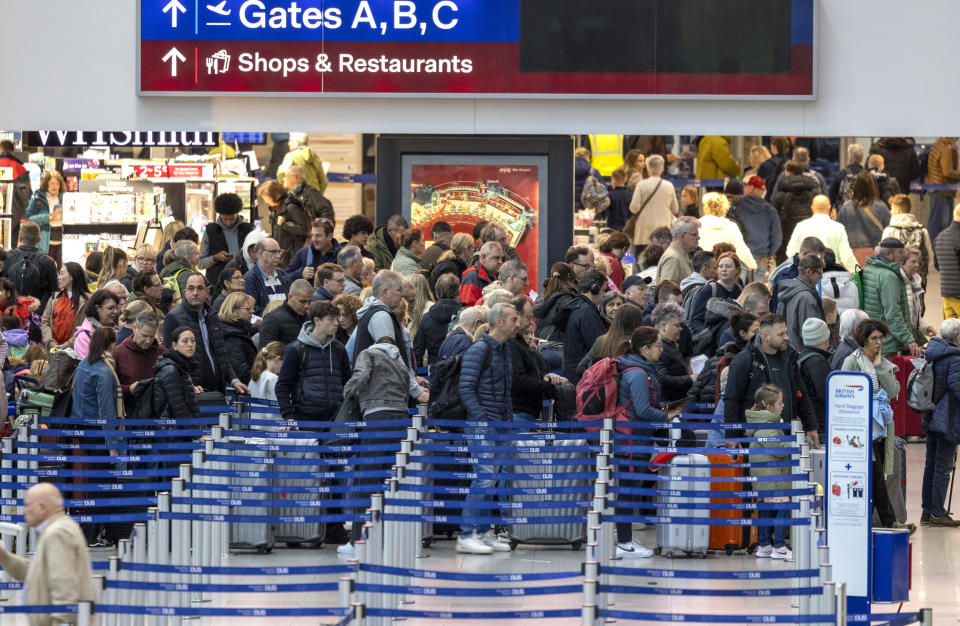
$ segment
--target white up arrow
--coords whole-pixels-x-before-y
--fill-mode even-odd
[[[171,12],[172,28],[177,28],[178,22],[178,12],[186,13],[187,9],[179,0],[171,0],[162,10],[163,13]]]
[[[162,62],[171,62],[171,77],[177,77],[177,61],[183,62],[187,59],[174,47],[162,58]]]

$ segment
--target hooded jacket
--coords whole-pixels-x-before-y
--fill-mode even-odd
[[[746,410],[745,414],[746,422],[758,425],[753,429],[744,431],[743,436],[753,438],[768,438],[781,437],[785,431],[762,426],[766,424],[779,424],[781,420],[779,416],[765,410]],[[752,442],[748,445],[751,451],[750,462],[754,464],[778,461],[789,461],[791,456],[787,453],[776,454],[776,449],[792,446],[791,442],[773,442]],[[753,467],[750,471],[750,475],[756,477],[785,476],[790,474],[790,467]],[[758,481],[752,484],[757,491],[769,491],[790,489],[793,484],[786,480],[782,482],[774,482]],[[766,454],[757,454],[753,452],[761,450],[771,452]]]
[[[438,262],[431,271],[428,279],[431,287],[431,291],[435,292],[437,280],[444,274],[449,273],[455,274],[459,281],[467,268],[467,264],[457,257]]]
[[[776,209],[762,198],[743,194],[737,205],[736,218],[742,227],[743,235],[746,244],[753,256],[757,260],[773,256],[780,247],[782,240],[782,233],[780,219]]]
[[[722,367],[726,368],[732,360],[744,348],[744,343],[735,340],[731,340],[720,347],[714,356],[707,361],[690,390],[689,394],[696,402],[717,403],[721,389],[719,376]]]
[[[607,328],[597,306],[584,295],[580,295],[570,303],[571,309],[564,334],[563,345],[563,376],[575,385],[578,380],[577,367],[583,357],[589,352],[597,338],[604,334]]]
[[[908,142],[906,137],[885,137],[880,139],[870,147],[869,153],[883,155],[885,171],[897,181],[901,191],[908,192],[911,182],[920,176],[920,164],[913,142]]]
[[[369,238],[366,248],[374,257],[376,271],[390,268],[397,253],[397,247],[387,231],[387,226],[379,226]]]
[[[706,250],[710,250],[718,243],[729,243],[734,245],[736,253],[746,268],[753,270],[757,267],[756,260],[744,240],[740,229],[734,221],[725,217],[720,217],[712,215],[705,215],[699,219],[701,225],[699,230],[701,247]]]
[[[933,365],[935,385],[933,397],[939,400],[930,414],[924,416],[922,425],[925,430],[943,434],[954,444],[960,443],[960,348],[949,344],[940,337],[932,337],[927,347],[925,355],[926,360]]]
[[[343,388],[343,398],[357,398],[363,416],[379,410],[406,411],[408,407],[407,398],[408,371],[404,365],[397,347],[387,343],[378,343],[372,345],[358,355],[352,375]]]
[[[715,354],[716,350],[725,344],[720,340],[729,328],[729,320],[731,315],[743,309],[736,300],[724,297],[710,297],[706,306],[703,329],[709,329],[713,337],[713,343],[707,350],[706,354]]]
[[[661,355],[654,365],[663,395],[663,400],[666,404],[686,397],[694,382],[687,369],[684,359],[680,353],[676,343],[663,337]]]
[[[52,209],[49,205],[46,192],[42,189],[37,189],[30,198],[23,220],[36,222],[40,230],[40,240],[36,246],[46,255],[49,251],[51,232],[51,226],[50,222]],[[58,195],[58,202],[62,207],[65,189],[61,189]]]
[[[831,371],[837,371],[842,369],[842,365],[847,357],[860,348],[859,344],[850,336],[843,339],[833,353],[829,362]]]
[[[772,203],[779,211],[782,222],[795,223],[808,218],[812,215],[811,204],[814,197],[820,193],[820,184],[816,177],[805,174],[786,176],[779,181],[778,189],[772,198]],[[790,234],[784,231],[784,235]]]
[[[573,290],[568,291],[556,291],[546,298],[539,299],[534,305],[534,315],[536,319],[537,327],[536,336],[542,339],[554,342],[562,342],[569,317],[571,302],[576,299],[577,295]]]
[[[462,275],[459,295],[461,303],[466,307],[473,306],[482,297],[484,288],[492,282],[494,278],[490,276],[487,270],[478,259],[476,263],[469,267]]]
[[[424,314],[414,340],[413,351],[419,363],[424,363],[422,355],[427,354],[427,364],[432,364],[437,362],[439,350],[447,335],[447,330],[451,322],[461,310],[459,302],[449,299],[440,299]]]
[[[399,273],[406,278],[416,273],[421,269],[422,260],[406,247],[400,247],[391,265],[390,269]]]
[[[759,332],[746,348],[736,355],[730,365],[724,397],[724,417],[726,423],[743,423],[745,418],[745,411],[752,406],[755,393],[764,384],[771,383],[767,356],[762,349],[761,335]],[[802,422],[804,431],[816,430],[818,426],[811,402],[797,365],[798,354],[789,346],[782,351],[786,368],[787,377],[790,381],[790,389],[782,390],[785,403],[789,398],[794,400],[793,414]],[[727,437],[736,437],[735,431],[727,431]]]
[[[707,304],[710,299],[716,297],[734,301],[739,297],[742,290],[739,284],[735,284],[732,290],[728,291],[723,285],[716,281],[710,281],[695,294],[691,307],[690,322],[690,329],[694,336],[698,333],[706,326]],[[716,295],[714,296],[713,285],[716,285]]]
[[[330,335],[321,344],[313,334],[315,323],[309,320],[303,326],[296,341],[289,345],[286,351],[276,385],[277,400],[283,418],[309,421],[328,420],[333,418],[341,402],[344,386],[351,376],[351,367],[345,348]]]
[[[555,398],[554,384],[544,380],[544,376],[550,371],[548,364],[536,351],[532,349],[522,337],[517,335],[506,342],[510,349],[513,367],[513,379],[511,392],[514,412],[532,415],[536,417],[540,415],[544,398]]]
[[[891,333],[884,341],[882,350],[885,355],[903,350],[916,339],[911,330],[905,283],[898,263],[894,261],[889,262],[875,257],[869,257],[861,274],[864,304],[863,309],[870,318],[884,321],[890,329]]]
[[[506,343],[501,345],[486,332],[464,352],[461,363],[461,372],[458,390],[469,420],[490,421],[508,421],[512,419],[513,409],[511,392],[513,377],[512,354]]]
[[[172,349],[159,356],[153,369],[155,380],[153,406],[159,417],[174,419],[179,418],[189,418],[199,416],[199,408],[195,394],[192,387],[194,382],[191,376],[191,360]]]
[[[809,318],[816,318],[826,321],[825,315],[819,295],[815,287],[799,278],[782,281],[780,289],[777,314],[784,317],[792,346],[799,351],[803,349],[802,328],[805,321]]]

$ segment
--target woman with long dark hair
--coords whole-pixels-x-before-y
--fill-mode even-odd
[[[622,406],[627,406],[627,413],[630,421],[651,422],[666,422],[669,418],[668,414],[660,408],[662,396],[654,364],[659,360],[662,352],[662,345],[659,332],[653,328],[644,326],[637,329],[631,337],[629,352],[618,359],[618,369],[621,373],[618,402]],[[633,540],[631,523],[616,523],[617,539],[616,555],[621,558],[651,557],[654,552]],[[655,435],[655,429],[634,429],[633,434],[650,437]],[[633,455],[634,460],[645,461],[649,460],[650,454]],[[628,514],[631,509],[617,509],[617,515]],[[642,486],[635,481],[622,481],[633,486]],[[629,496],[620,499],[629,501]]]
[[[583,374],[588,368],[604,358],[615,358],[623,356],[629,351],[631,338],[634,332],[643,325],[643,311],[634,306],[622,306],[618,310],[608,331],[596,339],[591,349],[580,362],[577,369],[578,377],[582,378]]]
[[[84,309],[90,295],[83,267],[76,262],[66,262],[59,272],[59,291],[56,297],[49,299],[41,317],[42,344],[50,349],[57,348],[68,342],[76,329],[85,320]]]
[[[548,341],[562,341],[563,333],[562,328],[563,324],[561,318],[564,305],[577,298],[577,278],[573,269],[568,263],[558,262],[551,265],[550,276],[546,283],[544,292],[534,305],[534,314],[537,321],[537,336]]]
[[[85,319],[77,328],[73,337],[73,348],[79,358],[86,358],[93,335],[98,328],[105,327],[115,329],[120,311],[120,299],[114,292],[104,289],[99,289],[88,300],[84,308]]]
[[[196,351],[196,338],[192,330],[186,326],[179,326],[171,333],[171,348],[159,357],[154,368],[155,384],[154,388],[153,407],[157,417],[171,419],[196,417],[200,414],[196,398],[198,390],[191,377],[192,359]]]

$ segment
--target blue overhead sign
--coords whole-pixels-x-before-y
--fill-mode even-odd
[[[519,40],[519,0],[141,0],[141,36],[142,40],[201,41],[422,42],[503,42]]]

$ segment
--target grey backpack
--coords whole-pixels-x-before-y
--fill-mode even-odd
[[[908,376],[906,394],[906,404],[914,411],[922,414],[932,412],[936,404],[934,393],[935,382],[933,365],[922,358],[914,358],[911,363],[914,369]]]

